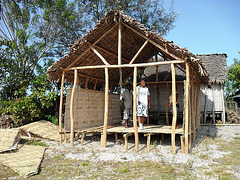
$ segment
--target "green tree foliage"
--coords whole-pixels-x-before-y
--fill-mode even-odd
[[[238,59],[234,59],[234,62],[229,68],[228,74],[228,78],[225,84],[225,91],[227,96],[235,93],[240,87],[240,60]],[[240,52],[239,53],[240,55]]]
[[[24,123],[28,121],[44,118],[47,115],[51,120],[55,112],[53,108],[59,86],[59,84],[48,82],[46,76],[46,70],[52,63],[68,52],[68,47],[72,46],[74,41],[84,35],[89,29],[111,9],[118,9],[135,18],[149,28],[163,34],[167,34],[168,31],[172,29],[177,16],[173,9],[173,2],[168,12],[164,7],[164,1],[144,0],[124,0],[120,1],[110,0],[77,0],[73,1],[67,0],[0,0],[0,113],[11,114],[15,116],[17,123]]]

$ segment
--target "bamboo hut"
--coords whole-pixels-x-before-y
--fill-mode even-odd
[[[138,151],[139,133],[144,133],[147,137],[148,151],[149,149],[151,134],[164,133],[171,133],[172,152],[175,153],[175,137],[176,133],[181,134],[182,152],[187,154],[192,140],[194,140],[196,130],[199,126],[200,122],[200,95],[200,82],[208,83],[208,74],[198,57],[191,53],[186,49],[182,49],[175,45],[170,41],[166,40],[155,32],[149,30],[135,19],[127,15],[120,11],[110,11],[107,15],[96,24],[95,28],[91,29],[84,37],[76,41],[68,54],[53,64],[47,71],[49,81],[57,81],[61,80],[61,93],[59,115],[59,126],[60,143],[62,143],[62,115],[63,89],[64,83],[69,82],[73,84],[67,96],[66,111],[69,110],[69,114],[65,116],[65,121],[69,121],[70,140],[72,147],[75,133],[82,132],[82,140],[86,131],[96,132],[96,129],[101,129],[101,147],[106,148],[107,133],[124,133],[126,143],[129,135],[135,135],[135,150]],[[157,69],[163,65],[170,65],[172,76],[171,83],[173,98],[173,115],[172,126],[150,126],[144,130],[139,131],[137,127],[136,106],[136,96],[137,74],[138,69],[144,67],[153,66]],[[116,96],[120,96],[112,93],[114,89],[118,88],[121,83],[133,75],[133,121],[134,127],[125,129],[118,127],[109,127],[110,123],[116,122],[119,117],[119,104]],[[175,69],[180,69],[187,73],[184,88],[185,95],[184,102],[184,126],[180,129],[175,129],[176,119],[176,99],[175,95],[176,88]],[[158,61],[159,56],[163,57],[164,61]],[[156,62],[149,62],[154,56]],[[162,83],[158,80],[152,83]],[[100,112],[95,114],[94,110]],[[78,111],[82,113],[78,116]],[[78,129],[86,129],[81,131]]]
[[[224,88],[224,84],[227,78],[227,72],[226,54],[205,54],[201,55],[197,55],[202,61],[207,69],[209,76],[209,84],[201,83],[200,87],[201,91],[200,95],[201,109],[201,122],[206,124],[206,119],[211,116],[212,123],[216,123],[215,118],[225,123]],[[169,85],[165,85],[171,81],[171,69],[169,65],[165,65],[158,68],[158,76],[156,76],[156,72],[155,68],[151,67],[146,68],[144,72],[144,76],[152,82],[156,81],[156,77],[160,81],[165,82],[165,84],[149,84],[150,93],[155,95],[158,98],[154,98],[151,102],[151,107],[153,107],[150,112],[150,116],[156,121],[156,119],[161,120],[160,124],[161,123],[169,124],[169,117],[172,113],[169,112],[169,108],[167,106],[168,102],[169,90]],[[180,123],[183,123],[184,105],[184,81],[186,78],[185,72],[179,69],[176,69],[176,87],[179,94],[179,102],[178,119]],[[163,59],[159,57],[159,61],[163,61]],[[155,123],[160,123],[158,122],[152,122]]]

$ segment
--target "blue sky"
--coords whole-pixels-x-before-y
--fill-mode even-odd
[[[228,55],[227,60],[228,66],[233,64],[233,59],[236,58],[240,59],[238,52],[240,49],[240,0],[174,0],[174,8],[177,13],[180,13],[176,22],[175,23],[175,28],[168,33],[164,38],[183,48],[187,47],[189,51],[195,54],[225,53]],[[170,0],[166,0],[166,5],[168,4]]]

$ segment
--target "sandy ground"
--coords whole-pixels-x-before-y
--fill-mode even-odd
[[[124,144],[115,143],[113,134],[108,136],[107,147],[106,149],[100,148],[100,135],[91,136],[87,136],[83,146],[80,145],[80,140],[75,140],[74,144],[74,148],[71,148],[69,143],[60,145],[53,141],[46,141],[50,147],[46,150],[46,154],[51,158],[53,158],[57,155],[61,155],[66,159],[70,159],[82,161],[87,161],[93,163],[97,163],[105,161],[118,162],[129,162],[140,161],[144,162],[146,161],[163,162],[167,165],[171,165],[173,167],[187,167],[194,176],[194,179],[219,179],[219,177],[215,177],[214,173],[210,172],[216,172],[216,167],[218,168],[224,167],[224,174],[230,175],[231,179],[240,179],[240,162],[238,165],[229,163],[224,166],[222,166],[223,158],[233,153],[223,148],[230,143],[236,142],[239,143],[240,135],[240,126],[202,126],[200,130],[197,134],[196,142],[192,144],[192,147],[189,154],[182,154],[180,145],[179,136],[176,137],[176,149],[177,153],[174,155],[171,151],[170,135],[166,135],[163,142],[160,135],[152,136],[151,141],[151,149],[150,153],[147,153],[146,144],[146,137],[140,135],[139,153],[134,151],[134,137],[129,137],[128,152],[125,151]],[[236,158],[239,159],[239,153]]]

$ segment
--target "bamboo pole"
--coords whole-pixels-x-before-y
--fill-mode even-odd
[[[189,129],[188,131],[189,124],[188,126],[189,118],[189,110],[188,112],[189,108],[189,82],[190,78],[189,75],[190,77],[189,70],[189,65],[190,64],[186,63],[186,76],[185,91],[186,96],[184,104],[185,104],[184,108],[185,120],[185,129],[184,134],[185,138],[184,136],[185,142],[184,140],[185,144],[185,151],[184,151],[187,155],[188,153],[188,148],[189,150],[188,141],[188,133]]]
[[[200,95],[201,91],[200,86],[200,80],[198,80],[198,84],[197,89],[198,89],[197,98],[197,109],[198,119],[197,117],[198,121],[197,119],[198,124],[197,122],[198,126],[197,131],[199,131],[200,125],[201,112]]]
[[[102,147],[105,148],[106,148],[107,132],[108,116],[108,108],[109,104],[108,99],[109,99],[108,97],[109,85],[109,81],[108,68],[105,68],[105,103],[104,118],[103,136],[102,141]]]
[[[222,83],[220,89],[221,87],[222,104],[223,111],[222,114],[222,123],[225,124],[226,123],[225,120],[225,102],[223,90],[223,85]]]
[[[119,21],[118,36],[118,65],[119,65],[123,64],[121,62],[122,54],[121,50],[122,52],[122,26],[121,19],[120,18],[122,17],[119,17]]]
[[[197,120],[196,113],[196,103],[197,99],[195,98],[197,98],[196,93],[197,95],[196,90],[197,90],[196,85],[197,87],[196,83],[193,83],[193,100],[192,98],[193,105],[192,103],[193,109],[193,122],[192,120],[193,124],[193,143],[195,143],[196,129],[196,118]]]
[[[193,89],[193,83],[192,72],[190,69],[190,91],[189,106],[189,110],[190,114],[189,119],[189,146],[191,149],[192,137],[192,112],[193,114],[192,107],[192,103],[193,97],[192,99]]]
[[[133,64],[133,63],[142,51],[149,41],[149,40],[148,38],[138,51],[132,59],[129,64]]]
[[[166,86],[167,90],[166,101],[166,122],[169,127],[169,122],[168,111],[168,107],[169,101],[168,103],[169,97],[169,86],[167,82],[166,84],[167,88]]]
[[[103,56],[92,46],[89,46],[92,51],[100,58],[105,65],[109,65],[109,64]]]
[[[172,140],[172,151],[174,155],[176,153],[175,146],[175,132],[176,124],[177,116],[176,101],[176,90],[175,75],[175,69],[174,64],[171,64],[172,78],[172,96],[173,112],[172,127],[171,142]]]
[[[65,71],[71,71],[75,69],[79,70],[88,69],[92,69],[109,68],[126,68],[141,67],[150,66],[163,65],[174,64],[178,64],[185,63],[185,61],[181,60],[175,60],[171,61],[165,61],[157,62],[145,63],[129,64],[113,65],[102,65],[88,66],[74,67],[62,69]]]
[[[97,85],[98,81],[97,79],[94,86],[94,90],[96,90]]]
[[[85,89],[89,88],[88,87],[89,78],[87,78],[85,82]]]
[[[137,94],[136,89],[137,91],[136,87],[137,83],[137,67],[134,67],[134,72],[133,87],[133,121],[134,127],[135,143],[135,151],[137,152],[139,148],[138,146],[139,140],[138,134],[137,123],[137,111],[136,113],[137,109]]]
[[[73,109],[73,104],[75,91],[76,87],[77,79],[78,78],[77,75],[77,71],[75,68],[74,73],[74,85],[72,89],[71,99],[70,104],[70,112],[71,128],[71,146],[73,147],[74,131],[74,124]]]
[[[111,31],[118,25],[116,23],[112,28],[107,31],[96,41],[91,45],[94,46],[96,44],[103,38]],[[89,48],[87,48],[81,55],[68,66],[68,68],[72,66],[74,64],[82,57],[91,49]]]
[[[62,110],[63,106],[62,108],[63,104],[63,91],[64,85],[65,75],[65,71],[63,71],[62,75],[61,88],[60,99],[59,114],[59,133],[60,131],[59,137],[59,141],[61,145],[62,143]]]
[[[158,66],[156,66],[156,82],[158,82]],[[155,62],[158,62],[157,56],[157,52],[155,55]]]

